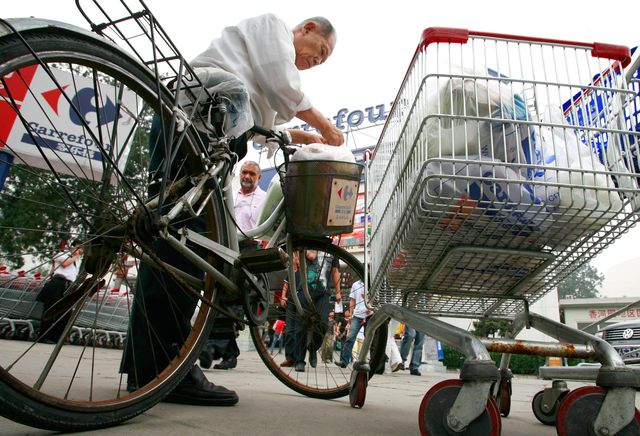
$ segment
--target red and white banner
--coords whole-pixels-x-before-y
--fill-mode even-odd
[[[126,89],[121,94],[121,87],[99,81],[97,89],[92,79],[57,69],[50,69],[61,88],[57,86],[41,66],[34,65],[23,68],[4,77],[4,85],[0,83],[0,150],[15,155],[14,164],[24,164],[39,168],[50,169],[50,165],[58,172],[88,179],[99,180],[103,171],[103,155],[96,143],[100,136],[105,150],[112,155],[120,170],[124,169],[129,150],[126,142],[130,142],[132,130],[137,126],[133,117],[142,110],[135,93]],[[16,106],[22,116],[18,116]]]

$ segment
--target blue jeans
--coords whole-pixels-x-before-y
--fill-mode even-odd
[[[359,331],[365,323],[366,319],[359,318],[354,316],[351,321],[351,326],[349,331],[345,342],[342,347],[340,358],[342,362],[347,364],[352,361],[352,350]]]
[[[270,354],[273,354],[276,344],[280,345],[279,346],[279,350],[281,351],[282,349],[283,337],[283,333],[280,333],[274,332],[274,334],[270,348]]]
[[[310,331],[299,321],[299,315],[292,298],[288,300],[286,312],[285,341],[285,358],[295,363],[305,363],[306,352],[313,353],[320,349],[326,330],[328,316],[330,309],[330,300],[329,295],[325,294],[317,297],[313,300],[313,307],[309,306],[302,291],[298,291],[298,296],[303,307],[307,310],[316,310],[320,315],[322,320],[322,324],[318,329]]]
[[[422,350],[425,338],[425,333],[419,332],[412,328],[407,326],[405,329],[405,333],[401,345],[400,353],[403,362],[407,360],[408,354],[411,347],[411,343],[413,342],[413,351],[409,369],[418,369],[421,364],[422,358]]]

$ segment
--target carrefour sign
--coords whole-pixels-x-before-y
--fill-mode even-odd
[[[379,104],[361,109],[350,110],[349,108],[342,108],[338,110],[336,114],[332,117],[333,123],[337,128],[342,130],[347,129],[355,129],[363,125],[380,123],[386,120],[388,114],[386,104]],[[298,126],[292,126],[291,128],[310,130],[312,127],[307,124],[303,124]],[[391,102],[389,106],[394,105]]]
[[[128,155],[127,139],[132,137],[131,132],[137,125],[134,118],[141,108],[134,93],[106,83],[99,83],[97,91],[92,79],[57,69],[50,70],[60,86],[56,85],[40,65],[32,65],[3,77],[6,88],[0,86],[0,150],[16,155],[15,164],[24,164],[50,170],[49,163],[57,172],[95,180],[101,179],[103,167],[103,152],[96,143],[96,137],[101,137],[103,150],[117,158],[119,168],[123,171]],[[17,114],[14,105],[20,109],[21,118]],[[116,109],[116,98],[121,110]],[[91,137],[89,130],[97,136]]]

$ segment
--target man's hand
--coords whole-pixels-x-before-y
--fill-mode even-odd
[[[336,146],[341,146],[344,142],[344,137],[341,131],[335,126],[315,108],[311,107],[310,109],[298,112],[296,117],[304,121],[311,126],[315,128],[320,132],[322,139],[320,142]]]
[[[322,143],[326,143],[323,137],[314,133],[300,129],[290,129],[288,130],[291,135],[292,143],[295,144],[305,144]]]
[[[338,146],[344,144],[344,136],[341,130],[331,124],[322,130],[321,129],[321,134],[323,138],[325,143],[329,145]]]

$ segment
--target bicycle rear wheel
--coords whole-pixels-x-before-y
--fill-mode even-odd
[[[276,292],[273,304],[269,311],[269,319],[270,331],[278,318],[297,325],[295,333],[289,324],[284,333],[284,342],[272,348],[264,327],[253,326],[250,331],[253,342],[261,358],[269,370],[285,385],[297,392],[310,397],[324,399],[332,399],[348,395],[351,372],[350,366],[343,367],[338,364],[341,360],[341,350],[347,333],[344,313],[336,313],[334,303],[328,295],[315,299],[314,305],[304,305],[310,311],[300,316],[291,306],[287,317],[286,310],[279,305],[279,292]],[[294,249],[300,253],[312,252],[316,254],[323,280],[327,278],[325,272],[331,269],[333,258],[338,260],[340,274],[340,286],[343,297],[343,309],[348,310],[347,302],[352,285],[364,277],[364,267],[353,255],[332,243],[328,238],[318,239],[305,238],[294,241]],[[387,325],[383,324],[376,332],[369,356],[370,371],[369,377],[373,376],[377,368],[384,364],[384,354],[387,337]],[[270,280],[273,289],[282,289],[283,279],[289,281],[286,272]],[[293,362],[295,354],[293,340],[294,335],[306,344],[300,346],[298,362]],[[352,350],[349,362],[357,360],[359,348],[363,336],[359,336]],[[326,294],[335,295],[334,286],[330,276],[327,281],[327,287],[331,290]],[[337,339],[331,335],[333,324],[337,325]],[[292,365],[281,365],[286,361]],[[296,368],[295,363],[303,363]]]
[[[151,122],[168,118],[172,102],[169,93],[157,95],[157,82],[148,69],[126,57],[111,46],[65,30],[49,29],[22,33],[25,43],[14,34],[0,38],[0,159],[9,172],[0,195],[0,259],[12,269],[24,268],[24,276],[0,275],[0,317],[5,319],[0,328],[10,333],[17,318],[34,327],[32,310],[42,282],[33,277],[34,271],[46,275],[62,241],[78,237],[84,240],[86,251],[76,281],[70,285],[62,302],[58,300],[54,324],[67,330],[54,345],[40,341],[47,332],[11,336],[22,340],[0,339],[0,414],[30,426],[59,431],[78,431],[114,425],[143,412],[161,400],[189,371],[206,336],[208,321],[213,311],[187,290],[185,277],[167,267],[188,268],[174,257],[159,258],[154,248],[157,240],[152,223],[153,204],[149,202],[149,168],[161,168],[165,162],[172,168],[172,180],[165,180],[168,194],[175,194],[182,174],[200,174],[205,166],[198,156],[199,145],[196,133],[188,131],[170,163],[164,157],[164,147],[148,147]],[[162,320],[164,331],[173,331],[177,340],[168,347],[157,341],[144,354],[157,364],[128,391],[126,376],[121,371],[124,343],[128,344],[133,362],[143,356],[135,341],[161,337],[157,325],[150,321],[154,313],[153,303],[142,297],[146,282],[134,279],[142,263],[154,282],[156,303],[162,302],[166,315]],[[195,226],[210,239],[220,241],[219,198],[215,194]],[[196,274],[188,279],[193,292],[209,302],[215,299],[215,284],[211,278]],[[124,267],[129,267],[130,277],[116,293],[111,285]],[[174,230],[193,222],[180,217],[170,224]],[[130,326],[132,311],[137,311],[138,327]]]

